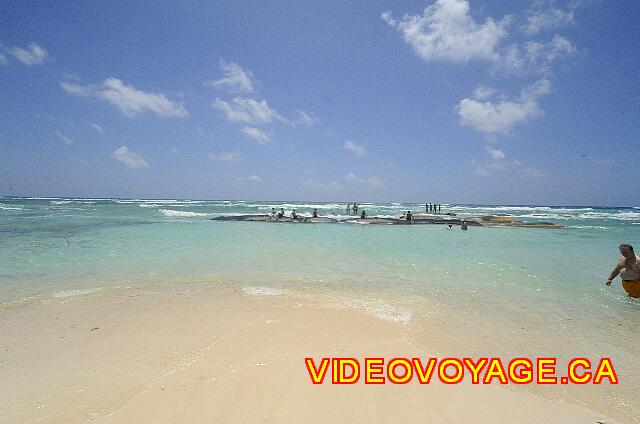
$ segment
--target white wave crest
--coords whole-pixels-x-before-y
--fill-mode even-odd
[[[275,296],[282,295],[283,291],[279,289],[270,287],[246,287],[241,290],[246,294],[254,296]]]
[[[55,292],[53,295],[54,298],[65,298],[77,296],[94,293],[102,289],[98,288],[89,288],[87,289],[72,289]]]
[[[167,209],[159,209],[160,212],[164,215],[168,217],[200,217],[209,216],[209,214],[205,213],[196,212],[184,211],[178,211]]]

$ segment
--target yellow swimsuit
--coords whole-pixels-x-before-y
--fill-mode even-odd
[[[640,298],[640,279],[635,279],[637,280],[622,280],[622,285],[623,287],[630,297],[636,298]]]

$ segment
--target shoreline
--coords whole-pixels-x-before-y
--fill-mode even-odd
[[[546,421],[578,422],[615,421],[567,402],[547,400],[522,390],[511,390],[494,385],[479,388],[466,384],[451,386],[441,384],[373,387],[360,384],[354,386],[312,385],[304,365],[305,356],[424,356],[426,351],[437,351],[438,345],[426,346],[416,342],[413,326],[386,321],[359,310],[332,307],[310,300],[274,292],[254,292],[250,295],[234,287],[219,287],[214,289],[181,289],[169,293],[149,290],[107,291],[45,301],[24,309],[2,312],[1,329],[5,342],[0,351],[0,364],[7,386],[0,386],[0,423],[21,422],[127,422],[236,422],[240,423],[263,422],[269,419],[279,422],[386,422],[385,417],[404,417],[403,423],[425,421],[495,423],[509,419],[524,423]]]

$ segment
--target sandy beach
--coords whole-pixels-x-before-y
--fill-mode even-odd
[[[423,357],[438,346],[420,346],[412,340],[411,326],[385,321],[358,310],[338,309],[296,297],[268,295],[251,296],[236,288],[194,289],[179,287],[173,290],[115,290],[55,300],[0,312],[0,370],[3,376],[0,386],[0,422],[85,423],[150,423],[379,423],[392,422],[415,423],[492,423],[509,422],[614,423],[611,419],[575,405],[493,385],[487,386],[428,384],[388,385],[312,385],[304,364],[304,357],[341,356]]]

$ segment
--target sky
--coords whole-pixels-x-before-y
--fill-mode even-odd
[[[561,0],[508,1],[468,0],[343,2],[253,1],[191,1],[177,2],[137,1],[5,1],[0,16],[0,195],[150,198],[413,202],[507,204],[640,206],[640,5],[637,1]]]

